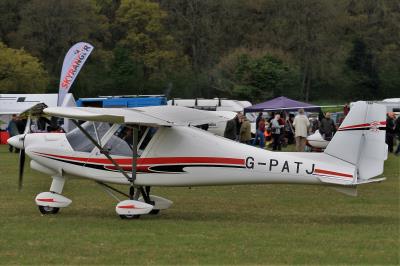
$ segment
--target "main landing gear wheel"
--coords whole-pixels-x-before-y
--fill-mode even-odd
[[[121,219],[130,219],[128,220],[135,219],[139,219],[140,217],[140,215],[119,215]]]
[[[40,212],[45,215],[50,214],[56,214],[58,213],[60,208],[55,207],[43,206],[38,206]]]

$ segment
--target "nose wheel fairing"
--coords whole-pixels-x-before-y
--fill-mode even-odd
[[[53,180],[49,192],[43,192],[38,194],[35,199],[35,202],[39,209],[42,214],[54,214],[58,213],[60,208],[64,208],[69,206],[73,202],[61,194],[65,183],[65,178],[57,176],[53,176]]]

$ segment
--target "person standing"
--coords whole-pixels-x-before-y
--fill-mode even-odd
[[[10,138],[19,134],[18,128],[17,125],[17,116],[14,114],[13,114],[11,119],[8,124],[7,129]],[[13,152],[13,146],[9,145],[9,152]],[[19,152],[20,151],[16,148],[15,147],[15,152]]]
[[[236,141],[240,141],[240,130],[242,122],[242,116],[243,116],[240,112],[236,115],[235,119],[236,125],[236,139],[235,139]]]
[[[237,129],[236,127],[237,123],[236,121],[237,115],[236,117],[230,120],[228,120],[226,125],[224,133],[224,137],[232,140],[236,140],[237,138],[236,133]]]
[[[393,153],[394,140],[395,134],[395,126],[394,117],[393,119],[394,114],[392,113],[387,113],[386,126],[386,142],[388,146],[388,151],[391,153]]]
[[[261,118],[257,126],[256,135],[253,142],[254,147],[257,143],[258,140],[259,142],[260,149],[265,147],[265,138],[264,134],[265,130],[265,119],[263,118]]]
[[[283,112],[281,112],[280,115],[280,117],[278,121],[281,129],[280,132],[280,142],[281,146],[286,147],[287,141],[285,133],[286,133],[284,128],[285,128],[286,121],[285,123],[286,118],[286,114]]]
[[[328,111],[325,115],[325,116],[321,121],[319,130],[321,134],[325,140],[330,141],[336,131],[336,127],[334,122],[331,118],[331,115]]]
[[[22,119],[21,117],[17,117],[16,122],[17,127],[19,134],[23,134],[24,133],[27,122],[27,119]]]
[[[279,114],[276,114],[274,119],[271,120],[271,125],[273,144],[273,150],[281,150],[281,132],[283,128],[283,126],[279,124],[280,116]]]
[[[399,141],[397,148],[395,152],[395,155],[399,156],[400,154],[400,114],[395,121],[395,134],[396,132],[398,139],[398,143]]]
[[[308,129],[310,125],[309,119],[308,118],[305,114],[303,109],[298,109],[298,114],[294,119],[293,125],[295,130],[296,150],[298,152],[304,152],[304,151],[306,144],[306,139],[308,135]]]
[[[250,144],[251,136],[251,125],[246,116],[242,116],[242,121],[240,129],[240,139],[239,139],[241,143]]]
[[[256,119],[256,124],[255,124],[256,126],[257,128],[260,121],[263,117],[263,112],[259,112],[259,113]]]
[[[294,135],[294,129],[293,124],[294,120],[294,116],[293,114],[289,114],[289,117],[286,122],[285,126],[285,130],[288,142],[288,144],[294,144],[295,140]]]
[[[315,133],[318,129],[319,131],[320,125],[320,120],[316,117],[315,117],[311,119],[311,133]]]
[[[347,116],[348,112],[349,114],[350,108],[350,107],[348,103],[345,103],[344,107],[343,108],[343,112],[344,116]]]

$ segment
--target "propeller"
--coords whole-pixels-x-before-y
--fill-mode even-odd
[[[20,190],[22,189],[23,181],[23,177],[25,161],[25,150],[23,149],[21,149],[19,155],[19,173],[18,186],[18,190]]]
[[[31,125],[31,117],[29,116],[25,127],[24,134],[21,138],[20,140],[21,140],[23,145],[21,149],[20,148],[19,159],[19,173],[18,186],[18,190],[21,190],[23,185],[23,178],[25,163],[25,141],[26,135],[30,133]]]

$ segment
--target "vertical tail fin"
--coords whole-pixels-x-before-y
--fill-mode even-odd
[[[350,163],[356,166],[358,170],[358,178],[366,180],[383,173],[383,166],[384,162],[387,158],[387,146],[385,142],[386,110],[385,106],[373,103],[359,101],[355,103],[348,114],[333,138],[325,150],[325,153]]]

